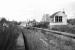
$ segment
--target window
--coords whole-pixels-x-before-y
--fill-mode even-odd
[[[62,22],[62,16],[55,16],[55,22]]]
[[[62,16],[59,16],[59,22],[62,22]]]

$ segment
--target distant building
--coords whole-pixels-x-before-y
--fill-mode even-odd
[[[31,21],[30,20],[27,24],[27,27],[31,27],[35,25],[37,23],[35,19]]]
[[[23,21],[25,22],[21,22],[20,26],[22,26],[26,27],[27,26],[27,22]]]
[[[66,11],[57,11],[59,12],[55,12],[55,13],[51,15],[47,14],[44,15],[42,19],[43,22],[50,22],[49,26],[50,24],[50,26],[57,25],[67,25],[67,16],[65,12]]]
[[[36,24],[37,24],[36,20],[34,19],[35,20],[25,22],[21,22],[20,26],[29,27],[31,27],[35,25]]]
[[[50,16],[49,21],[51,26],[52,25],[67,25],[67,14],[66,16],[65,11],[60,11],[56,12]]]

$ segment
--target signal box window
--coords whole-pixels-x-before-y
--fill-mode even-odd
[[[55,16],[55,22],[62,22],[62,16]]]

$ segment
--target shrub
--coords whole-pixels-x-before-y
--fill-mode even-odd
[[[36,24],[32,27],[44,28],[48,28],[49,22],[39,22],[36,26]]]
[[[60,26],[56,26],[51,29],[54,30],[58,31],[71,33],[75,34],[75,25],[74,27],[72,26],[67,25],[64,25]]]

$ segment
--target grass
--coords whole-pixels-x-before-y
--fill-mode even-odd
[[[63,36],[63,35],[57,35],[57,34],[54,34],[50,32],[47,32],[43,30],[38,30],[37,32],[36,30],[32,30],[32,29],[26,29],[24,30],[25,36],[27,37],[28,40],[27,40],[29,45],[29,47],[31,50],[75,50],[75,39],[73,39],[69,37]],[[47,43],[48,44],[48,46],[45,43]],[[42,41],[40,39],[44,40]],[[45,41],[43,42],[43,41]],[[45,43],[44,43],[45,42]]]
[[[17,27],[11,25],[8,27],[4,26],[0,26],[0,50],[14,50],[16,47],[16,40],[19,34],[18,32],[19,32],[17,28]]]
[[[69,25],[62,25],[58,26],[55,26],[51,29],[54,30],[64,32],[75,34],[75,26]]]
[[[16,40],[18,39],[19,33],[20,35],[23,31],[25,37],[26,37],[27,42],[29,49],[30,50],[75,50],[75,39],[72,39],[72,38],[61,35],[54,34],[51,32],[47,32],[43,30],[37,30],[33,29],[35,30],[24,28],[22,29],[18,27],[10,25],[9,27],[1,27],[0,30],[0,50],[3,50],[1,49],[6,50],[6,49],[9,50],[17,50],[19,49],[14,49],[16,46],[17,48],[16,43],[17,41]],[[69,31],[72,30],[70,28],[74,29],[74,27],[70,27],[68,26],[66,27],[62,27],[62,28],[67,28],[65,30],[63,29],[64,31],[67,30],[67,32],[70,31],[71,32],[75,30]],[[68,28],[70,29],[68,31],[67,27]],[[60,30],[58,27],[59,31],[60,31]],[[24,50],[24,49],[25,48],[21,49]]]
[[[45,32],[44,29],[42,32],[45,36],[48,40],[48,43],[50,47],[49,49],[52,50],[75,50],[74,46],[75,48],[75,40],[74,42],[75,39],[72,39],[72,38],[61,35],[54,34],[50,32]],[[43,32],[44,31],[44,34]]]

